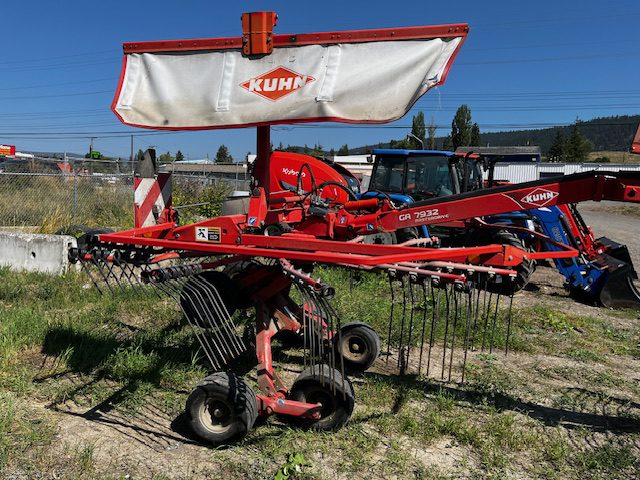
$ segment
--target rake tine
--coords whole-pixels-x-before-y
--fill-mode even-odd
[[[446,319],[443,346],[442,368],[441,373],[441,380],[444,380],[444,376],[446,361],[446,356],[448,340],[448,334],[450,319],[450,299],[448,290],[453,290],[445,285],[445,294],[446,304],[445,317]]]
[[[89,267],[88,266],[86,261],[81,261],[79,262],[80,264],[82,269],[89,277],[93,284],[100,294],[104,294],[99,284],[96,280],[93,273],[91,272]]]
[[[387,344],[386,361],[387,365],[391,354],[390,349],[391,344],[391,340],[392,326],[394,322],[394,313],[395,297],[395,293],[393,283],[393,278],[390,272],[388,276],[389,280],[391,299],[390,316],[389,323],[387,339]]]
[[[218,369],[218,362],[213,359],[209,345],[201,337],[201,333],[196,329],[196,325],[188,318],[187,313],[182,306],[179,293],[181,289],[168,285],[163,282],[154,282],[153,284],[175,301],[180,306],[183,313],[188,320],[188,322],[197,340],[204,352],[213,368]]]
[[[112,295],[113,294],[115,293],[110,284],[108,278],[103,271],[101,266],[96,257],[95,252],[92,255],[92,262],[100,274]]]
[[[493,317],[492,322],[492,327],[491,331],[490,340],[489,353],[492,353],[493,347],[493,343],[495,334],[495,330],[497,322],[498,311],[499,307],[500,299],[502,295],[498,294],[496,298],[495,308]]]
[[[404,275],[402,279],[403,304],[400,331],[399,349],[398,362],[398,366],[400,370],[400,375],[403,375],[406,365],[404,365],[404,331],[406,316],[407,295],[406,291],[407,287]]]
[[[110,262],[106,259],[101,259],[101,261],[108,273],[107,274],[107,278],[112,277],[122,293],[126,292],[125,288],[123,287],[113,269],[113,265],[111,264],[114,262]],[[111,256],[114,258],[118,255],[115,253]]]
[[[480,304],[481,289],[477,289],[475,295],[476,296],[475,307],[473,313],[473,327],[471,339],[471,347],[475,352],[476,346],[476,340],[477,328],[479,313]]]
[[[448,377],[448,382],[452,381],[451,380],[452,370],[454,350],[455,345],[456,329],[460,312],[460,299],[461,293],[460,291],[456,292],[456,284],[453,287],[454,311],[454,320],[452,330],[452,338],[451,342],[450,355]]]
[[[219,359],[224,359],[225,355],[220,346],[220,342],[216,342],[214,338],[210,338],[198,323],[197,319],[200,319],[200,324],[203,324],[205,319],[200,312],[204,307],[204,302],[200,294],[192,287],[185,283],[183,287],[182,292],[194,307],[194,321],[192,322],[186,311],[184,312],[202,345],[205,350],[211,352],[211,357],[213,357],[214,350],[216,351]],[[214,367],[218,368],[222,365],[217,361],[213,362]],[[215,334],[219,332],[214,332]]]
[[[489,313],[491,310],[493,292],[489,292],[489,298],[488,303],[483,306],[484,323],[482,340],[482,344],[481,351],[484,352],[485,348],[486,335],[487,333],[489,318]]]
[[[512,318],[512,309],[514,294],[513,290],[516,288],[512,287],[510,296],[509,297],[509,303],[507,317],[507,330],[505,348],[505,357],[509,352],[509,343],[511,326]]]
[[[464,352],[462,370],[462,374],[461,383],[464,383],[468,350],[469,345],[468,344],[471,321],[473,306],[473,289],[470,287],[468,294],[467,302],[466,323],[465,333],[464,348]]]
[[[410,316],[408,330],[408,335],[406,355],[405,365],[409,366],[411,348],[412,344],[414,317],[415,308],[414,289],[414,283],[411,281],[413,280],[410,276],[408,285],[409,285],[410,300],[411,302]]]
[[[426,283],[427,279],[423,279],[421,283],[422,288],[423,310],[421,336],[420,350],[418,368],[418,375],[422,374],[421,373],[421,369],[423,357],[424,344],[425,336],[426,323],[427,313],[427,298]]]
[[[440,314],[440,302],[441,292],[436,292],[434,283],[438,281],[435,278],[431,283],[431,291],[434,304],[432,310],[432,320],[431,325],[429,347],[428,354],[427,367],[427,371],[426,375],[429,376],[432,349],[434,342],[435,331]]]

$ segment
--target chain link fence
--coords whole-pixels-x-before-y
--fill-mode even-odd
[[[86,168],[70,173],[0,172],[0,229],[47,233],[54,233],[63,227],[70,225],[100,226],[120,229],[133,228],[133,206],[134,198],[133,175],[120,173],[88,173]],[[210,176],[173,174],[173,201],[175,206],[187,206],[179,209],[183,223],[212,217],[220,214],[220,207],[225,198],[237,187],[248,188],[248,182],[217,178]]]

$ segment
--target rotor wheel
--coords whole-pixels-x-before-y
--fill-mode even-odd
[[[186,404],[186,415],[192,431],[203,441],[210,444],[221,444],[241,439],[252,429],[258,414],[258,409],[256,396],[252,388],[241,378],[232,373],[218,372],[207,377],[195,388],[188,398]]]
[[[207,271],[191,277],[185,284],[180,294],[180,304],[187,319],[196,325],[203,328],[210,328],[211,326],[203,314],[202,310],[208,310],[213,313],[217,318],[222,313],[215,305],[221,301],[230,317],[235,312],[239,305],[237,290],[233,282],[229,276],[222,272],[214,271]],[[225,321],[226,318],[217,320]]]
[[[380,338],[373,328],[366,324],[359,322],[343,325],[338,334],[334,336],[334,344],[336,355],[341,357],[346,371],[350,373],[359,374],[364,372],[370,368],[380,354],[381,346]]]
[[[303,424],[310,428],[322,431],[333,431],[339,429],[347,423],[354,409],[355,399],[353,388],[349,380],[341,376],[340,372],[326,365],[316,365],[303,371],[296,379],[289,393],[290,400],[313,404],[320,404],[320,419],[303,419]]]

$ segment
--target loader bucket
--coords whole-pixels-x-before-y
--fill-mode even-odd
[[[600,288],[599,299],[603,306],[614,308],[627,308],[640,309],[640,293],[634,284],[633,278],[635,273],[631,265],[611,255],[605,254],[601,254],[596,259],[596,263],[600,266],[606,268],[606,273],[602,284]]]
[[[625,263],[630,267],[632,278],[637,280],[638,276],[636,271],[633,265],[628,249],[626,245],[620,244],[606,237],[601,237],[596,240],[596,243],[604,248],[606,254]]]

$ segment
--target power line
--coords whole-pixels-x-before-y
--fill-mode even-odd
[[[0,88],[0,91],[9,91],[31,89],[37,89],[54,87],[74,85],[92,83],[97,83],[105,81],[112,81],[116,80],[112,77],[108,77],[110,78],[105,78],[92,80],[88,80],[68,82],[53,84],[46,84],[26,86],[14,87],[10,87]]]

